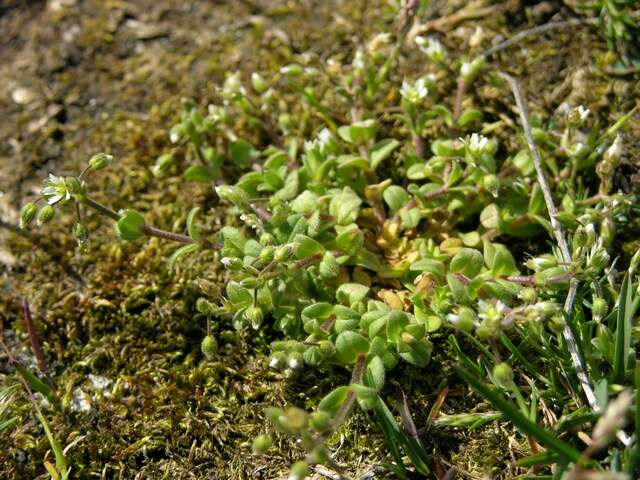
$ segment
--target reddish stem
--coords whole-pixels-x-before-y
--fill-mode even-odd
[[[42,373],[46,373],[46,363],[44,353],[41,347],[37,333],[34,327],[29,305],[26,297],[22,302],[24,317],[25,322],[30,339],[32,350],[36,360],[38,368]]]

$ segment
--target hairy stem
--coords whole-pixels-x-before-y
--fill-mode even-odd
[[[38,368],[42,373],[46,373],[47,368],[45,358],[37,333],[34,328],[33,321],[29,305],[27,299],[25,298],[22,303],[25,324],[29,335],[32,349],[34,356],[35,356]]]
[[[148,225],[144,225],[143,230],[146,235],[160,238],[187,244],[195,243],[197,241],[186,235],[181,234],[164,230]],[[88,207],[93,209],[99,213],[117,221],[121,220],[121,215],[115,211],[97,202],[89,197],[85,197],[81,202]],[[214,245],[204,239],[199,242],[206,248],[212,248]]]

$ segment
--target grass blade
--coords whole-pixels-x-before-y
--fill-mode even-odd
[[[626,273],[621,287],[618,303],[617,319],[615,337],[616,335],[614,361],[612,376],[612,382],[622,384],[625,380],[627,369],[628,355],[631,339],[631,333],[632,293],[629,284],[629,275]]]
[[[503,398],[501,394],[486,385],[475,376],[463,368],[457,367],[457,373],[498,410],[502,412],[514,425],[524,433],[530,435],[535,438],[548,448],[565,459],[578,464],[583,464],[586,460],[579,451],[559,439],[552,433],[532,422],[527,418],[510,402]]]
[[[16,364],[15,367],[18,372],[31,388],[41,394],[52,404],[54,403],[54,397],[51,388],[47,385],[34,374],[29,370],[22,366],[23,365]]]

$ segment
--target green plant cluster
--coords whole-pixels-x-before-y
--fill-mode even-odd
[[[273,342],[269,366],[290,375],[302,368],[331,365],[351,370],[352,381],[329,392],[312,411],[275,407],[266,411],[276,430],[299,437],[309,454],[291,468],[291,479],[303,479],[315,463],[334,466],[328,441],[356,405],[373,413],[387,438],[397,476],[406,476],[405,455],[419,474],[430,475],[429,457],[419,438],[410,434],[410,415],[400,426],[384,401],[388,373],[428,365],[435,347],[433,337],[447,337],[461,363],[460,375],[499,412],[487,418],[465,416],[445,419],[450,425],[465,426],[506,418],[528,438],[532,455],[519,461],[522,467],[553,464],[556,478],[591,470],[639,472],[636,439],[621,428],[632,401],[625,388],[634,386],[636,332],[631,320],[639,305],[636,255],[621,287],[614,250],[616,232],[634,213],[635,196],[616,191],[615,173],[624,152],[622,130],[630,115],[604,130],[581,105],[562,116],[532,119],[532,134],[550,178],[550,193],[560,211],[550,220],[549,205],[532,153],[523,142],[520,150],[492,135],[495,127],[465,94],[480,80],[508,92],[510,87],[481,58],[448,60],[448,51],[434,38],[416,38],[429,72],[407,80],[396,71],[402,60],[400,41],[383,33],[355,53],[350,63],[330,60],[323,66],[310,60],[284,66],[274,78],[229,76],[220,90],[220,105],[209,105],[206,115],[192,102],[186,102],[179,122],[170,130],[175,149],[157,159],[152,173],[165,176],[182,165],[185,179],[214,185],[218,198],[228,206],[228,221],[216,238],[206,239],[198,232],[198,207],[188,216],[187,235],[163,231],[147,225],[142,214],[133,210],[113,211],[95,202],[87,192],[86,172],[71,178],[50,177],[42,191],[43,209],[30,202],[22,211],[22,226],[53,219],[54,208],[66,202],[93,209],[115,220],[118,236],[131,242],[149,234],[186,244],[171,257],[171,267],[204,249],[218,249],[228,278],[222,298],[200,297],[195,308],[210,322],[231,322],[236,329],[261,329],[266,322],[282,337]],[[587,403],[576,379],[576,351],[595,392],[595,403]],[[572,432],[596,421],[591,447],[583,452]],[[238,124],[253,131],[270,146],[263,148],[237,137]],[[555,244],[559,227],[569,234],[570,262]],[[209,332],[201,344],[205,358],[215,358],[217,343]],[[555,412],[557,422],[546,429],[538,425],[543,406]],[[105,167],[112,157],[103,153],[91,158],[87,172]],[[611,446],[610,456],[596,462],[591,458],[618,435],[623,444]],[[89,235],[79,217],[73,233],[84,248]],[[255,439],[254,452],[264,453],[272,442],[267,435]],[[517,138],[522,132],[514,123],[510,136]],[[562,312],[569,293],[572,297],[569,311]],[[178,158],[194,159],[187,168]],[[454,89],[459,89],[453,104],[449,103]],[[617,417],[606,408],[617,408]]]

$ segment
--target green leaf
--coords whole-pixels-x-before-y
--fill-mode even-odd
[[[37,417],[45,431],[46,436],[52,449],[54,453],[56,465],[58,472],[64,476],[61,478],[67,478],[68,474],[68,470],[67,461],[63,452],[61,445],[53,435],[51,431],[48,423],[42,414],[38,408]]]
[[[296,250],[296,258],[301,259],[311,257],[318,254],[324,253],[324,247],[320,243],[313,239],[305,235],[299,234],[294,237],[293,242],[295,246]]]
[[[381,391],[384,385],[385,381],[385,370],[384,365],[382,360],[379,356],[375,355],[369,359],[365,372],[365,378],[367,385],[377,390],[377,391]]]
[[[200,211],[200,207],[196,207],[191,209],[187,217],[187,221],[186,222],[187,226],[187,230],[190,237],[195,240],[200,240],[200,235],[198,231],[197,232],[196,219],[197,216]]]
[[[403,188],[396,185],[392,185],[384,190],[383,195],[384,200],[392,211],[395,212],[399,210],[410,201],[411,195]]]
[[[346,283],[339,286],[336,292],[336,299],[340,302],[347,305],[352,306],[357,303],[364,299],[367,295],[369,291],[369,287],[358,283]]]
[[[362,200],[353,190],[346,186],[343,190],[334,194],[331,200],[329,208],[329,213],[335,218],[335,222],[340,225],[347,225],[355,222],[359,215],[359,211]]]
[[[299,213],[309,213],[315,211],[318,207],[318,196],[314,193],[306,189],[291,202],[291,208],[294,212]]]
[[[365,158],[359,155],[351,154],[341,155],[336,159],[338,169],[343,170],[353,169],[357,170],[368,171],[370,167],[369,161]]]
[[[335,240],[336,249],[340,250],[350,256],[353,256],[359,253],[364,242],[364,235],[355,225],[342,231],[338,231],[338,234]]]
[[[426,338],[418,341],[414,341],[410,343],[401,342],[404,346],[398,348],[400,357],[412,365],[419,367],[425,367],[429,362],[431,357],[432,347],[431,343]],[[400,352],[401,349],[407,350]]]
[[[463,112],[458,119],[458,125],[462,127],[466,126],[466,125],[482,119],[483,115],[481,111],[476,109],[468,109]]]
[[[342,405],[346,400],[348,396],[350,391],[348,386],[340,386],[332,391],[323,398],[318,405],[318,409],[326,412],[333,416],[336,414]]]
[[[198,182],[203,183],[209,183],[217,178],[217,173],[212,167],[203,165],[192,165],[185,170],[183,174],[184,178],[188,181]]]
[[[360,384],[351,384],[350,388],[355,394],[359,404],[363,410],[370,410],[375,406],[375,402],[378,397],[378,393],[376,389]]]
[[[336,355],[339,361],[344,364],[354,363],[358,355],[367,353],[369,349],[369,340],[360,334],[353,331],[346,331],[339,334],[335,341],[336,351]]]
[[[122,216],[116,223],[116,230],[120,238],[129,241],[134,241],[144,236],[144,227],[145,223],[144,218],[137,210],[128,209],[120,212]]]
[[[239,140],[232,142],[229,146],[229,156],[233,162],[237,165],[241,167],[248,167],[251,157],[251,153],[253,149],[252,145],[247,142],[243,140]]]
[[[177,249],[170,257],[168,261],[168,265],[169,271],[173,271],[175,267],[176,262],[183,257],[195,252],[199,250],[201,246],[199,243],[192,243],[183,246]]]
[[[439,283],[443,283],[445,278],[445,268],[444,263],[438,260],[432,259],[422,259],[413,263],[409,266],[410,271],[427,272],[431,273],[435,279]]]
[[[374,138],[376,130],[376,122],[372,119],[354,123],[350,125],[342,126],[338,128],[338,135],[346,142],[359,145],[367,142]]]
[[[482,211],[480,215],[480,221],[483,226],[488,229],[498,229],[501,222],[499,209],[497,205],[492,203],[486,206]]]
[[[516,154],[513,158],[512,162],[516,167],[524,176],[528,176],[532,175],[535,171],[535,167],[532,159],[528,149],[523,149]]]
[[[494,254],[491,263],[491,270],[494,277],[506,276],[511,275],[515,275],[519,273],[513,256],[506,246],[499,244],[494,244]]]
[[[403,312],[396,310],[392,310],[387,317],[386,334],[387,337],[390,341],[395,342],[399,339],[405,327],[409,324],[409,319],[407,315]]]
[[[41,394],[46,398],[48,402],[54,404],[54,397],[52,389],[46,384],[38,377],[28,369],[19,364],[15,364],[15,367],[18,372],[31,388],[33,390]]]
[[[225,249],[232,249],[237,256],[242,255],[244,251],[244,247],[247,241],[243,234],[236,228],[228,226],[222,228],[221,233],[224,243]]]
[[[453,273],[461,273],[468,278],[473,278],[480,273],[484,264],[484,259],[482,254],[477,250],[469,248],[463,248],[452,258],[449,269]]]
[[[253,296],[250,290],[242,286],[238,282],[231,281],[227,285],[226,291],[228,300],[231,302],[236,310],[238,309],[247,307],[253,304]]]
[[[372,148],[370,153],[371,161],[371,169],[374,170],[380,165],[380,163],[390,156],[393,151],[400,145],[400,141],[393,139],[383,139],[375,144]]]
[[[319,302],[304,308],[301,313],[303,320],[309,319],[326,320],[332,315],[334,311],[334,307],[332,304],[324,302]]]
[[[619,295],[616,322],[614,363],[613,365],[612,380],[617,383],[624,384],[628,368],[629,353],[631,341],[632,317],[632,292],[630,286],[629,274],[627,272],[623,280]]]

